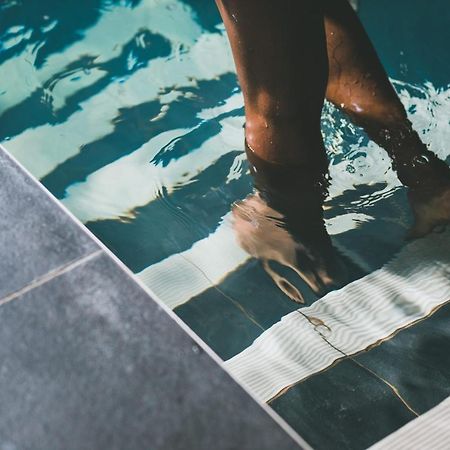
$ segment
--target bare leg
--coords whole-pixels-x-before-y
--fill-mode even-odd
[[[306,187],[322,179],[328,167],[320,130],[320,117],[324,96],[349,114],[353,121],[362,126],[373,140],[386,149],[393,161],[393,166],[403,184],[410,187],[410,202],[417,220],[413,235],[423,235],[438,224],[450,222],[450,168],[428,150],[414,130],[399,99],[394,90],[364,29],[346,0],[221,0],[216,0],[228,33],[244,97],[246,116],[246,139],[249,149],[264,161],[296,168]]]
[[[303,302],[302,293],[270,265],[268,261],[275,261],[296,273],[319,295],[346,282],[347,274],[344,265],[334,249],[323,222],[324,178],[328,164],[321,134],[320,121],[328,77],[328,65],[322,4],[316,0],[217,0],[229,37],[245,102],[247,152],[257,192],[233,206],[234,226],[239,243],[251,255],[262,260],[265,270],[279,288],[294,301]]]
[[[431,180],[446,183],[450,173],[447,166],[428,151],[413,128],[360,21],[346,0],[216,0],[227,30],[244,96],[246,115],[246,140],[249,147],[261,158],[267,161],[289,165],[327,167],[320,130],[320,117],[324,96],[349,114],[354,122],[362,126],[371,138],[385,149],[392,159],[400,179],[405,185],[413,187]]]
[[[363,127],[371,139],[384,148],[392,159],[402,184],[413,187],[429,182],[447,182],[450,172],[445,164],[429,151],[409,121],[405,110],[389,80],[383,67],[362,25],[347,0],[324,0],[326,36],[329,60],[329,78],[326,95],[327,99],[348,113],[353,121]]]
[[[429,232],[437,225],[450,223],[450,170],[446,163],[438,159],[424,144],[408,119],[402,104],[397,96],[367,35],[358,18],[346,0],[324,0],[325,22],[329,63],[329,78],[326,95],[329,100],[348,113],[352,120],[364,128],[369,137],[385,149],[393,161],[393,166],[403,184],[410,187],[409,198],[415,219],[415,224],[410,233],[410,237],[419,237]]]
[[[248,253],[262,262],[263,269],[284,294],[296,302],[304,304],[303,289],[298,283],[300,277],[319,298],[331,290],[339,288],[361,274],[353,268],[351,263],[336,251],[328,234],[323,219],[323,194],[313,183],[308,186],[298,168],[269,163],[257,157],[255,153],[247,150],[247,154],[250,164],[250,170],[256,190],[243,200],[235,203],[232,208],[234,229],[238,244]],[[284,274],[290,273],[290,282],[280,271],[280,265],[284,267]]]
[[[316,0],[216,0],[228,33],[244,97],[246,118],[246,140],[249,147],[263,160],[284,165],[307,166],[320,166],[322,171],[326,171],[327,163],[320,130],[320,118],[327,84],[328,68],[322,4]]]

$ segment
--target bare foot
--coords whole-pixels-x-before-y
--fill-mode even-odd
[[[440,226],[444,227],[450,223],[450,184],[447,185],[434,187],[422,187],[410,189],[408,193],[408,197],[413,213],[415,222],[408,234],[407,238],[412,239],[419,238],[424,236]]]
[[[414,224],[408,234],[407,238],[412,239],[422,237],[434,230],[436,227],[445,226],[450,223],[450,169],[447,164],[430,151],[425,151],[420,155],[416,156],[397,166],[398,174],[400,179],[405,185],[409,187],[408,198],[414,217]]]
[[[295,273],[320,297],[332,290],[342,286],[347,282],[348,275],[345,265],[333,247],[323,224],[318,218],[310,217],[305,213],[301,218],[301,210],[296,210],[297,220],[302,222],[301,229],[296,227],[278,211],[269,205],[258,192],[251,195],[244,200],[235,204],[232,210],[234,218],[234,228],[239,245],[252,256],[261,260],[264,269],[280,290],[292,300],[298,303],[304,303],[304,298],[300,290],[284,277],[278,274],[270,262],[276,262],[290,269]]]

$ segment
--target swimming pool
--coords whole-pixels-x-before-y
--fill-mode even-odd
[[[118,1],[55,2],[7,1],[1,4],[0,103],[0,132],[3,145],[108,246],[225,361],[231,372],[263,401],[267,401],[315,448],[328,448],[331,442],[343,448],[366,448],[449,396],[450,361],[446,351],[448,343],[449,293],[445,278],[449,265],[448,232],[406,245],[404,239],[411,221],[405,193],[391,169],[386,154],[328,104],[322,119],[332,178],[326,212],[327,228],[335,246],[349,262],[351,284],[320,299],[301,279],[276,268],[299,288],[307,303],[300,308],[278,288],[259,263],[237,244],[233,222],[232,206],[252,194],[253,186],[244,154],[242,101],[228,45],[214,2],[160,0]],[[381,40],[396,37],[401,41],[403,28],[377,35],[376,14],[380,9],[360,0],[360,12],[390,65],[388,69],[414,124],[437,155],[448,157],[450,88],[427,52],[411,55],[410,45],[397,53]],[[404,22],[405,9],[389,6]],[[421,293],[417,296],[404,294],[408,289]],[[417,1],[415,15],[421,15]]]

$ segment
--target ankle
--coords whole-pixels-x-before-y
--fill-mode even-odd
[[[437,157],[434,153],[427,149],[411,157],[400,159],[393,159],[393,167],[403,185],[413,188],[431,187],[444,186],[442,185],[450,186],[450,167],[442,160]]]
[[[277,204],[281,204],[318,203],[322,203],[327,196],[329,184],[328,165],[328,161],[325,154],[323,161],[299,165],[273,163],[259,157],[246,143],[247,158],[250,165],[250,172],[254,180],[255,187],[271,202],[273,201]]]

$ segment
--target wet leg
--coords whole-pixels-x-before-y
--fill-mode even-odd
[[[323,222],[324,178],[327,171],[328,163],[321,135],[320,121],[327,83],[328,69],[322,0],[217,0],[230,41],[245,104],[247,155],[257,191],[233,206],[234,227],[238,242],[252,256],[262,260],[264,269],[278,287],[290,298],[297,302],[304,302],[301,292],[269,264],[274,261],[292,270],[319,295],[345,282],[347,273],[333,247]]]
[[[404,108],[389,80],[372,44],[356,14],[346,0],[324,0],[325,25],[329,63],[329,78],[326,95],[327,99],[348,113],[352,120],[364,128],[369,137],[385,149],[392,159],[400,180],[406,185],[412,187],[429,182],[446,183],[450,173],[446,165],[431,153],[413,128]]]
[[[241,87],[244,95],[246,122],[245,132],[247,145],[260,158],[269,162],[285,165],[321,167],[322,171],[326,170],[327,162],[320,130],[320,117],[327,85],[328,69],[322,2],[317,0],[216,0],[225,24],[230,41]]]

